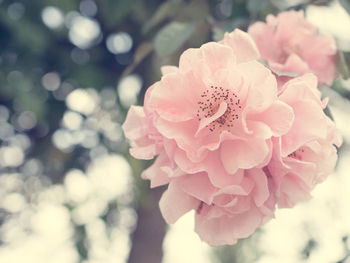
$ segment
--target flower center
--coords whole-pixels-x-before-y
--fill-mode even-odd
[[[212,86],[201,94],[201,99],[198,103],[199,107],[197,111],[197,117],[200,122],[199,130],[205,127],[209,128],[210,131],[213,131],[219,128],[224,128],[229,129],[234,126],[234,122],[239,119],[240,113],[242,108],[240,99],[238,97],[233,91],[220,87]]]

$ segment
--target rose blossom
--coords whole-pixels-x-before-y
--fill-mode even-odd
[[[259,54],[253,41],[247,34],[239,30],[235,30],[218,43],[207,43],[196,49],[188,49],[180,57],[179,67],[167,66],[162,68],[163,77],[148,89],[145,98],[144,107],[132,106],[123,125],[126,137],[132,141],[131,155],[140,159],[150,159],[158,155],[154,163],[142,173],[142,178],[151,180],[151,187],[169,184],[160,201],[161,212],[168,223],[174,223],[177,219],[190,210],[195,210],[195,230],[202,240],[212,245],[235,244],[239,238],[244,238],[252,234],[256,228],[273,217],[276,202],[283,206],[283,197],[288,193],[288,182],[284,183],[288,177],[283,169],[293,169],[282,159],[313,140],[319,142],[322,147],[332,135],[331,121],[327,119],[325,125],[323,109],[325,103],[320,101],[312,83],[316,83],[310,75],[289,82],[282,88],[278,96],[276,79],[270,70],[257,61]],[[300,104],[297,99],[304,94],[308,94]],[[315,150],[315,157],[325,152]],[[307,125],[310,120],[310,125],[316,123],[315,129]],[[316,177],[326,177],[320,173]],[[308,111],[304,118],[303,110]],[[322,165],[315,161],[316,166]]]
[[[315,185],[323,181],[334,169],[337,158],[337,151],[335,146],[341,146],[341,139],[336,131],[334,123],[324,114],[323,109],[326,105],[326,101],[321,101],[321,95],[317,87],[317,78],[310,73],[299,78],[296,78],[286,83],[279,98],[293,108],[295,118],[292,126],[289,132],[280,137],[274,139],[274,154],[268,166],[268,170],[274,181],[276,198],[279,207],[292,207],[299,201],[310,198],[310,192]]]
[[[309,72],[313,73],[319,78],[319,85],[331,85],[337,74],[335,61],[336,51],[336,46],[333,38],[319,33],[317,28],[308,22],[304,17],[304,11],[294,11],[281,12],[277,17],[269,14],[266,19],[266,23],[261,22],[257,22],[249,27],[248,32],[255,41],[261,54],[262,59],[267,60],[270,67],[279,72],[293,72],[302,75]],[[284,83],[290,77],[280,77],[279,82]]]
[[[184,172],[191,173],[203,171],[207,172],[213,184],[220,186],[221,175],[234,174],[240,169],[246,169],[266,166],[271,156],[272,144],[271,140],[272,136],[279,136],[287,132],[294,118],[291,107],[278,99],[276,79],[270,71],[256,60],[259,56],[254,44],[247,34],[237,30],[231,34],[227,34],[221,43],[210,42],[197,49],[188,49],[180,57],[179,67],[167,67],[161,80],[153,85],[147,95],[147,100],[143,106],[153,113],[153,126],[163,137],[174,144],[171,158]]]

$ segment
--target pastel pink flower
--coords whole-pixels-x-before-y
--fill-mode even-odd
[[[161,211],[165,219],[169,223],[173,223],[185,213],[191,210],[196,210],[195,221],[195,230],[203,241],[215,246],[220,245],[235,244],[239,238],[244,238],[250,235],[262,224],[273,217],[275,206],[274,196],[270,191],[271,186],[269,180],[262,169],[254,168],[247,170],[241,170],[233,176],[236,177],[236,183],[228,184],[224,187],[215,187],[209,179],[207,173],[203,172],[192,174],[186,174],[172,179],[167,190],[163,195],[160,202]]]
[[[291,80],[284,85],[283,90],[279,98],[293,108],[295,116],[293,124],[289,132],[280,137],[273,140],[274,147],[273,156],[268,166],[268,170],[274,182],[276,198],[279,207],[292,207],[298,202],[310,198],[310,191],[318,184],[323,181],[334,169],[337,158],[337,153],[336,146],[341,146],[341,139],[338,134],[334,124],[324,113],[323,109],[326,105],[326,101],[321,101],[321,95],[317,87],[317,79],[313,74],[308,74],[301,77]]]
[[[261,225],[273,217],[276,203],[281,207],[290,206],[305,198],[314,185],[322,181],[332,171],[337,155],[333,144],[339,144],[333,122],[322,113],[327,101],[320,100],[316,77],[311,74],[291,80],[278,90],[276,78],[271,71],[258,61],[260,53],[249,35],[239,30],[235,30],[218,43],[212,42],[203,45],[199,48],[186,50],[180,57],[179,67],[167,66],[162,68],[163,77],[147,90],[143,107],[132,106],[123,125],[125,135],[132,143],[131,154],[137,159],[151,159],[157,156],[155,162],[141,174],[142,178],[150,180],[152,186],[169,185],[159,202],[161,211],[167,223],[173,223],[185,213],[195,209],[195,230],[203,241],[211,245],[235,244],[238,239],[248,237]],[[301,156],[298,151],[304,152]]]
[[[315,74],[319,80],[319,85],[331,85],[336,75],[336,47],[334,39],[330,36],[319,33],[317,28],[308,22],[304,17],[304,11],[294,11],[281,12],[277,17],[269,14],[266,19],[266,23],[261,22],[257,22],[249,27],[248,32],[256,42],[262,58],[268,62],[270,67],[279,72],[293,72],[302,75],[310,72]],[[289,77],[282,77],[278,80],[283,83],[289,79]]]
[[[217,43],[213,42],[205,44],[199,48],[186,50],[181,56],[178,68],[172,67],[165,68],[163,78],[152,86],[144,105],[153,112],[156,117],[153,121],[154,128],[167,140],[173,141],[174,145],[171,159],[185,172],[192,173],[203,171],[207,172],[214,185],[221,186],[220,177],[216,175],[219,171],[223,176],[234,174],[240,169],[246,169],[266,166],[271,156],[272,144],[270,139],[274,136],[280,136],[288,131],[294,118],[292,110],[287,104],[279,100],[277,96],[277,82],[271,71],[257,61],[258,55],[255,45],[246,33],[237,30],[226,35],[224,41]]]

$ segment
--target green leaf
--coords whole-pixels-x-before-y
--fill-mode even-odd
[[[298,77],[299,75],[298,73],[294,72],[282,72],[275,70],[271,68],[270,69],[271,71],[279,77]]]
[[[350,76],[349,69],[346,60],[346,58],[343,52],[339,51],[337,52],[336,61],[337,69],[339,73],[343,79],[348,79]]]
[[[190,36],[194,30],[195,26],[191,23],[171,22],[161,29],[158,33],[155,38],[154,45],[155,50],[159,56],[165,56],[170,55],[179,49],[183,44]]]
[[[170,17],[174,16],[177,12],[182,3],[182,0],[171,0],[173,1],[168,1],[160,5],[148,22],[143,26],[142,31],[144,34],[151,30],[152,28],[156,26],[167,18]]]
[[[339,2],[348,13],[350,14],[350,1],[348,0],[339,0]]]

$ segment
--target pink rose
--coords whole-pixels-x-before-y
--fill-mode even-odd
[[[302,75],[310,72],[315,74],[319,80],[319,85],[331,85],[336,75],[336,46],[333,38],[319,33],[316,27],[309,23],[304,17],[303,11],[290,11],[281,13],[276,17],[269,14],[266,19],[266,23],[261,22],[257,22],[250,26],[248,30],[249,33],[255,41],[261,54],[262,59],[267,60],[271,68],[280,72],[293,72]],[[281,77],[278,82],[283,84],[289,77]]]
[[[276,198],[279,207],[293,207],[297,202],[310,198],[310,192],[316,184],[320,183],[333,171],[337,158],[337,151],[334,145],[341,146],[341,139],[336,131],[334,123],[324,114],[323,109],[327,104],[319,98],[322,96],[317,88],[317,80],[315,76],[310,73],[301,77],[291,80],[284,85],[283,90],[279,98],[293,108],[295,116],[294,122],[289,132],[278,138],[274,138],[274,143],[273,156],[268,166],[268,170],[274,181]]]
[[[173,223],[181,216],[185,213],[193,209],[196,211],[195,222],[195,230],[202,240],[206,241],[209,245],[218,245],[235,244],[239,238],[244,238],[250,235],[262,224],[273,217],[275,206],[274,196],[271,192],[271,183],[262,169],[256,168],[245,170],[241,170],[230,177],[235,177],[235,183],[229,183],[223,187],[218,187],[214,186],[205,172],[201,172],[193,174],[186,174],[172,179],[167,190],[163,195],[160,204],[161,212],[168,223]]]
[[[152,86],[144,105],[157,117],[153,119],[153,124],[156,130],[167,140],[173,141],[175,146],[171,157],[182,170],[188,173],[194,173],[202,171],[208,172],[213,184],[221,186],[216,172],[227,175],[234,174],[240,169],[246,169],[265,166],[270,159],[272,146],[271,140],[272,136],[280,136],[288,131],[294,118],[291,107],[278,99],[276,79],[270,71],[255,59],[259,58],[256,48],[250,37],[241,31],[237,30],[233,33],[227,34],[221,43],[212,42],[205,44],[199,48],[186,50],[180,57],[179,67],[167,67],[161,80]]]
[[[151,187],[169,185],[160,202],[161,211],[167,223],[173,223],[184,214],[191,210],[196,210],[195,229],[201,239],[212,245],[234,244],[239,239],[250,235],[261,225],[273,217],[276,203],[282,207],[289,206],[302,199],[312,188],[315,184],[323,180],[332,170],[337,156],[333,143],[337,143],[334,126],[323,112],[326,102],[320,100],[316,77],[311,74],[288,81],[278,92],[276,79],[269,69],[257,61],[259,54],[255,45],[249,35],[239,30],[235,30],[218,43],[212,42],[203,45],[199,48],[186,50],[180,58],[179,67],[167,66],[162,68],[163,77],[147,90],[143,107],[133,106],[129,111],[123,127],[126,137],[132,141],[131,155],[140,159],[150,159],[157,155],[156,162],[142,173],[142,177],[151,181]],[[305,159],[313,170],[313,178],[308,181],[303,169]],[[307,149],[311,152],[299,159],[298,149]],[[306,181],[307,187],[298,181]]]

